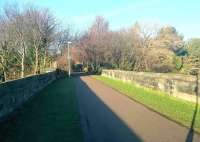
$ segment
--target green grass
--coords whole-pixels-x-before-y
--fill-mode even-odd
[[[78,142],[82,141],[82,135],[80,126],[79,113],[78,111],[75,93],[75,86],[73,80],[65,78],[57,81],[51,84],[47,87],[37,96],[32,99],[27,103],[17,112],[16,116],[12,119],[6,123],[2,124],[0,128],[0,141],[3,142],[62,142]]]
[[[126,83],[119,80],[112,79],[107,77],[99,76],[94,76],[96,79],[101,81],[105,84],[110,86],[115,89],[119,91],[133,99],[141,103],[157,112],[158,112],[163,115],[170,119],[171,119],[185,126],[190,127],[194,114],[196,104],[194,103],[188,102],[168,95],[163,92],[145,88],[144,87],[140,87],[131,83]],[[196,118],[194,124],[194,130],[198,132],[200,132],[200,106],[198,106],[198,109],[196,114]]]

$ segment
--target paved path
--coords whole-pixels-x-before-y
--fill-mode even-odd
[[[137,103],[122,95],[116,91],[96,80],[90,77],[86,76],[78,78],[80,77],[75,78],[77,96],[80,109],[81,121],[86,142],[137,142],[141,141],[152,142],[185,142],[187,138],[188,129],[177,124],[161,116],[156,113],[151,111],[140,104]],[[193,142],[200,142],[200,136],[195,134],[193,138]]]

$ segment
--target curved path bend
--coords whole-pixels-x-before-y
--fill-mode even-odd
[[[81,119],[81,123],[86,142],[138,142],[142,141],[149,142],[187,142],[188,129],[174,122],[173,122],[146,108],[142,105],[130,99],[100,82],[88,76],[81,77],[75,77],[76,93],[80,110]],[[193,140],[195,142],[200,142],[200,136],[194,133]]]

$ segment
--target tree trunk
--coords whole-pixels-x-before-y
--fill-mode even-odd
[[[2,63],[3,75],[2,80],[4,83],[7,79],[6,69],[5,66],[6,62],[2,56]]]
[[[45,50],[44,57],[43,64],[44,70],[46,66],[46,61],[47,51]]]
[[[5,82],[7,79],[7,75],[5,69],[3,72],[3,80],[1,81]]]
[[[184,57],[182,55],[181,60],[181,65],[180,70],[183,68],[184,64]]]
[[[25,47],[22,48],[23,51],[22,52],[21,65],[21,78],[25,77],[24,76],[24,66],[25,62],[24,64],[25,58]]]
[[[38,49],[35,45],[35,68],[34,73],[35,75],[38,74],[38,68],[39,60]]]

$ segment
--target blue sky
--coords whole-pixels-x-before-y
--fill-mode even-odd
[[[0,7],[2,7],[7,3],[11,3],[16,2],[20,4],[20,5],[24,5],[28,3],[32,3],[36,6],[49,8],[52,12],[63,24],[63,26],[69,24],[73,26],[74,30],[78,30],[81,31],[85,30],[90,26],[96,15],[101,15],[105,17],[109,22],[111,30],[117,30],[121,28],[131,27],[136,21],[145,24],[167,25],[171,25],[175,27],[186,39],[194,37],[200,37],[200,0],[97,0],[36,0],[0,0]]]

